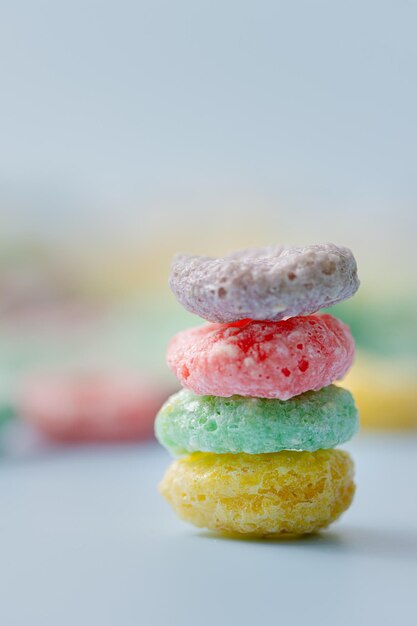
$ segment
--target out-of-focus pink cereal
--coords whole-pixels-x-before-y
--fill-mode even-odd
[[[236,395],[286,400],[291,397],[309,390],[318,390],[343,377],[351,366],[354,354],[354,342],[348,327],[339,320],[328,314],[296,317],[277,322],[245,320],[229,324],[208,324],[180,332],[170,342],[167,353],[167,363],[183,386],[200,395],[213,395],[225,397]]]
[[[50,438],[61,441],[117,441],[143,439],[152,437],[154,417],[161,403],[168,395],[154,383],[136,374],[114,372],[108,373],[92,373],[35,375],[27,379],[22,386],[17,402],[20,415]]]

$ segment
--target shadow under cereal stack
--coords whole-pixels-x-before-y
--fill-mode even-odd
[[[220,259],[180,255],[174,259],[170,280],[171,287],[180,302],[189,310],[202,316],[211,323],[179,333],[170,343],[167,354],[168,364],[185,388],[165,402],[158,415],[155,427],[158,440],[178,458],[169,468],[160,486],[161,492],[181,518],[198,526],[227,534],[257,536],[302,535],[327,526],[349,507],[354,494],[353,463],[348,453],[333,448],[352,437],[358,428],[358,416],[351,393],[331,383],[345,376],[353,361],[354,343],[348,327],[331,315],[313,313],[353,295],[359,286],[354,257],[348,249],[330,244],[321,244],[301,248],[275,247],[242,251]]]

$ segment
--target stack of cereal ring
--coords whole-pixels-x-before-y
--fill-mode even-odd
[[[160,442],[178,458],[169,468],[160,487],[162,493],[180,517],[198,526],[233,535],[258,536],[298,535],[313,532],[328,525],[350,506],[354,492],[353,463],[348,453],[333,448],[352,437],[358,428],[358,416],[352,396],[348,391],[331,383],[345,376],[353,361],[354,343],[348,327],[330,315],[315,312],[352,296],[359,287],[355,259],[348,249],[329,244],[300,248],[276,247],[246,250],[219,259],[181,255],[174,259],[170,280],[173,292],[186,309],[208,320],[209,324],[181,332],[171,340],[167,354],[168,364],[184,388],[163,405],[156,419],[156,435]]]

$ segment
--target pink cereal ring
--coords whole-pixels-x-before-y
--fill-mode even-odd
[[[32,424],[51,439],[62,441],[119,441],[152,438],[154,417],[166,394],[153,384],[138,374],[105,373],[78,373],[34,375],[26,380],[21,389],[18,399],[18,409],[23,418]]]
[[[246,320],[229,324],[209,324],[180,332],[170,342],[167,353],[167,363],[183,386],[200,395],[212,395],[226,397],[237,395],[285,400],[309,390],[318,390],[343,377],[351,366],[354,354],[354,342],[348,327],[339,320],[328,314],[294,317],[280,322]]]

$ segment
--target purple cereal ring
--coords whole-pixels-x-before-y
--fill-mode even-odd
[[[283,246],[244,250],[219,258],[196,256],[181,254],[175,257],[172,264],[169,282],[172,290],[179,302],[188,310],[211,322],[228,323],[244,319],[278,321],[289,317],[313,313],[350,297],[358,290],[359,283],[355,258],[349,249],[328,243],[298,248]]]

